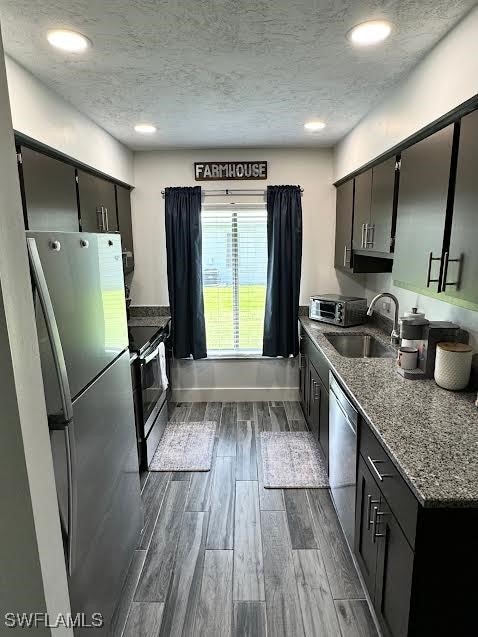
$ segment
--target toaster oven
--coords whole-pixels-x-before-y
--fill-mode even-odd
[[[309,311],[309,318],[339,326],[346,327],[363,324],[366,320],[367,302],[366,298],[328,294],[316,295],[310,298]]]

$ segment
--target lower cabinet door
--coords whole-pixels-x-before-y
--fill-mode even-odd
[[[319,436],[320,418],[321,388],[320,379],[314,367],[309,362],[309,393],[310,417],[309,426],[312,432],[316,436],[317,440]]]
[[[355,555],[360,567],[361,572],[372,601],[375,595],[375,590],[378,550],[378,538],[374,538],[374,526],[373,522],[374,513],[378,512],[381,503],[380,492],[365,463],[359,454],[357,481],[356,517],[355,522]]]
[[[301,350],[299,357],[299,379],[300,399],[303,410],[305,415],[307,419],[309,418],[308,407],[308,370],[307,359]]]
[[[409,616],[413,571],[414,554],[397,521],[383,498],[379,508],[374,517],[376,522],[373,530],[378,548],[376,581],[375,590],[375,608],[385,634],[389,637],[406,637],[408,633]]]

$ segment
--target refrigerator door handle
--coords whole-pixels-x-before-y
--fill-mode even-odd
[[[66,366],[60,337],[51,299],[47,285],[35,239],[33,238],[27,238],[27,244],[29,257],[34,281],[39,297],[51,346],[55,367],[57,374],[63,414],[65,422],[71,421],[73,414],[72,402]]]
[[[48,417],[49,429],[53,431],[63,431],[65,440],[67,480],[67,513],[68,517],[66,533],[67,545],[66,549],[67,565],[68,574],[71,576],[73,572],[74,564],[75,531],[76,527],[76,508],[75,504],[76,500],[75,475],[75,463],[74,436],[69,433],[73,425],[73,421],[64,421],[61,417],[53,416]]]
[[[75,487],[74,479],[75,473],[75,458],[73,436],[70,435],[70,429],[72,425],[73,409],[65,361],[61,341],[51,300],[35,239],[28,237],[27,242],[28,253],[33,277],[40,301],[50,342],[58,379],[62,408],[62,415],[49,416],[48,420],[50,429],[64,431],[67,462],[68,508],[67,541],[67,551],[68,571],[71,576],[74,565],[74,535],[76,526]]]

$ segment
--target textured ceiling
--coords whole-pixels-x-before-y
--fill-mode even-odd
[[[337,141],[383,97],[476,2],[472,1],[428,0],[328,0],[41,0],[0,0],[0,15],[5,49],[10,55],[102,127],[132,148],[183,147],[331,145]],[[396,25],[393,34],[383,45],[368,49],[354,49],[344,37],[353,25],[371,18],[388,18]],[[65,54],[51,48],[44,37],[48,28],[71,27],[89,36],[94,45],[84,56]],[[139,137],[131,128],[138,121],[152,121],[160,128],[156,136]],[[317,134],[304,133],[303,122],[315,116],[327,121],[327,128]]]

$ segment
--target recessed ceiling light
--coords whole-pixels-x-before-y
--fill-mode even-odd
[[[304,124],[304,128],[309,131],[315,132],[323,129],[326,125],[323,121],[317,120],[314,120],[307,122]]]
[[[157,129],[154,125],[150,124],[142,123],[144,124],[138,124],[134,126],[134,130],[139,133],[146,134],[150,134],[155,133]]]
[[[55,29],[47,31],[47,39],[50,44],[55,47],[70,52],[83,52],[91,45],[91,41],[83,35],[74,31],[63,29]]]
[[[358,46],[371,46],[379,43],[385,40],[390,35],[392,28],[391,23],[385,20],[372,20],[357,25],[348,32],[347,36],[352,43]]]

